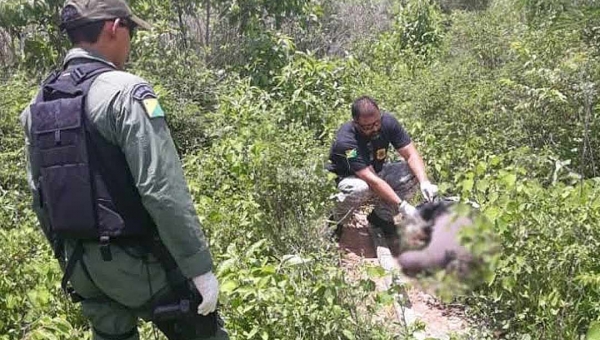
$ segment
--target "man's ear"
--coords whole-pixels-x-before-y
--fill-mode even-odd
[[[103,28],[103,33],[107,34],[107,35],[110,39],[114,39],[116,38],[119,21],[121,19],[117,19],[114,21],[106,21]]]

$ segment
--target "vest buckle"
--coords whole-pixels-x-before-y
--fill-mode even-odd
[[[105,235],[104,235],[100,237],[100,251],[103,261],[107,262],[112,261],[112,254],[110,248],[110,237]]]

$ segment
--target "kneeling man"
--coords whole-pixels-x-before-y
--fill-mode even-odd
[[[424,164],[409,135],[394,116],[385,112],[381,112],[375,100],[366,95],[355,100],[352,106],[352,120],[342,125],[338,131],[330,150],[330,164],[328,169],[337,175],[337,187],[339,191],[335,196],[336,204],[334,208],[333,217],[340,227],[347,221],[354,211],[372,198],[375,198],[375,207],[368,219],[374,225],[382,228],[387,235],[396,235],[396,230],[393,221],[394,216],[401,212],[404,219],[420,219],[419,213],[416,208],[407,201],[414,193],[418,181],[422,193],[426,200],[432,200],[437,194],[438,188],[429,181],[426,175]],[[405,161],[395,162],[387,162],[387,153],[390,143]]]

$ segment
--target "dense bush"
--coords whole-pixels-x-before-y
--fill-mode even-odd
[[[488,186],[486,179],[475,181],[475,190],[478,196],[489,196],[484,201],[485,213],[496,221],[496,229],[503,240],[503,254],[491,284],[476,294],[477,305],[483,314],[496,321],[510,338],[518,338],[518,334],[536,334],[539,339],[573,339],[584,333],[592,320],[598,317],[600,311],[597,302],[600,297],[598,286],[600,266],[595,257],[600,237],[597,226],[599,221],[599,204],[597,180],[588,180],[575,187],[560,183],[544,188],[534,181],[520,181],[521,176],[505,177],[502,182]]]
[[[234,339],[391,339],[392,335],[356,306],[370,293],[369,285],[347,282],[339,266],[339,255],[318,234],[330,206],[328,198],[335,188],[324,168],[331,139],[338,125],[349,118],[349,103],[358,95],[369,94],[378,99],[382,108],[395,114],[411,134],[428,165],[430,174],[446,195],[456,195],[482,205],[476,227],[464,236],[473,251],[483,254],[497,242],[502,246],[499,254],[486,259],[485,277],[458,296],[476,321],[510,339],[574,339],[597,332],[599,319],[600,270],[598,260],[600,203],[596,165],[598,161],[598,84],[600,80],[599,46],[595,34],[600,16],[587,2],[539,1],[403,1],[399,8],[383,0],[359,6],[350,2],[286,2],[274,7],[267,1],[253,1],[261,10],[244,13],[227,1],[213,2],[227,20],[213,25],[216,30],[232,24],[237,29],[235,38],[221,30],[205,48],[191,29],[183,32],[191,17],[176,15],[182,8],[198,15],[205,3],[191,0],[178,3],[137,0],[134,6],[157,22],[154,31],[138,33],[130,68],[155,85],[181,155],[190,188],[214,254],[223,288],[223,310]],[[29,198],[24,170],[23,138],[17,117],[33,95],[40,71],[55,64],[65,45],[53,31],[37,32],[50,24],[56,2],[40,2],[19,8],[20,0],[11,0],[0,7],[11,10],[0,14],[0,27],[7,29],[13,22],[14,41],[30,44],[22,53],[12,44],[16,64],[4,71],[0,89],[0,249],[4,255],[0,262],[0,339],[81,339],[89,335],[76,307],[66,301],[58,287],[60,273],[28,207]],[[342,21],[334,12],[349,13],[354,8],[371,8],[365,19],[384,19],[364,37],[360,36],[367,28]],[[291,40],[290,27],[301,27],[308,40]],[[326,42],[341,44],[312,53],[303,48]],[[222,55],[208,47],[223,41]],[[336,40],[326,34],[345,33]]]

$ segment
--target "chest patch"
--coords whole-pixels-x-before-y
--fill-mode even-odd
[[[384,160],[386,158],[387,154],[386,149],[384,148],[380,149],[379,148],[376,152],[376,159],[379,160]]]

